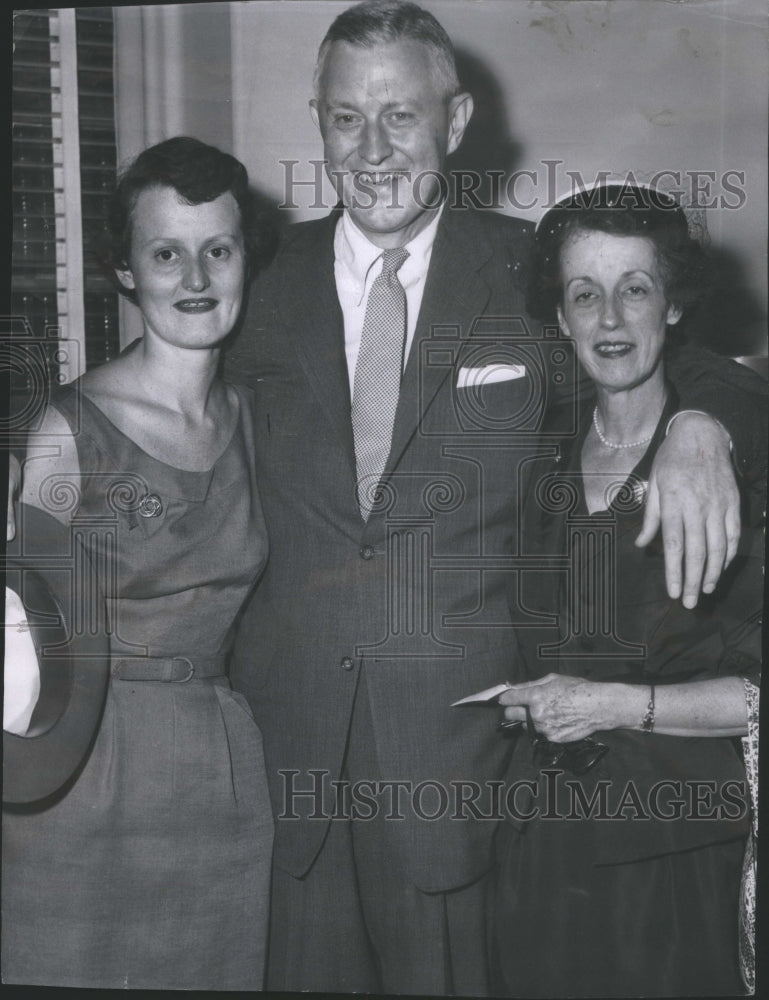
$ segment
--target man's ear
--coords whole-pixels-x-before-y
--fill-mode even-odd
[[[310,113],[312,119],[316,127],[321,131],[319,112],[319,104],[318,99],[314,98],[309,101]]]
[[[459,146],[473,112],[474,105],[472,96],[468,93],[462,93],[452,98],[449,103],[449,130],[447,148],[447,154],[453,153]]]
[[[123,270],[115,268],[115,273],[119,282],[126,288],[132,290],[136,288],[132,271],[128,268]]]
[[[567,337],[571,337],[571,334],[567,324],[565,318],[563,311],[560,305],[557,308],[557,317],[560,328],[563,334]]]

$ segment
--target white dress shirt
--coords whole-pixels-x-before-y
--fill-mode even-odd
[[[335,230],[334,247],[336,288],[344,320],[345,345],[351,398],[353,393],[355,371],[360,345],[368,296],[372,284],[381,272],[383,250],[371,243],[350,218],[348,212],[344,211]],[[411,241],[404,246],[410,255],[396,274],[406,294],[406,340],[404,350],[404,367],[412,344],[433,246],[442,208],[427,226]]]

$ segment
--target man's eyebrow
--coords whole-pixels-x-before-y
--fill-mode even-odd
[[[328,110],[343,110],[354,111],[358,113],[362,113],[358,107],[354,104],[341,99],[327,98],[323,101]],[[390,101],[382,105],[380,110],[385,111],[400,107],[418,107],[420,102],[411,98],[405,98],[397,101]]]

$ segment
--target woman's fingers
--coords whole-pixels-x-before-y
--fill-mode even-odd
[[[509,686],[498,698],[499,703],[505,705],[525,705],[530,704],[532,694],[536,694],[543,686],[550,685],[564,679],[560,675],[551,673],[533,680]]]

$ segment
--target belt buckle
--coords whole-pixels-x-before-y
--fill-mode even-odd
[[[188,683],[193,677],[196,669],[190,659],[184,656],[178,656],[173,658],[175,664],[177,662],[186,664],[188,668],[187,676],[178,679],[176,683]]]

